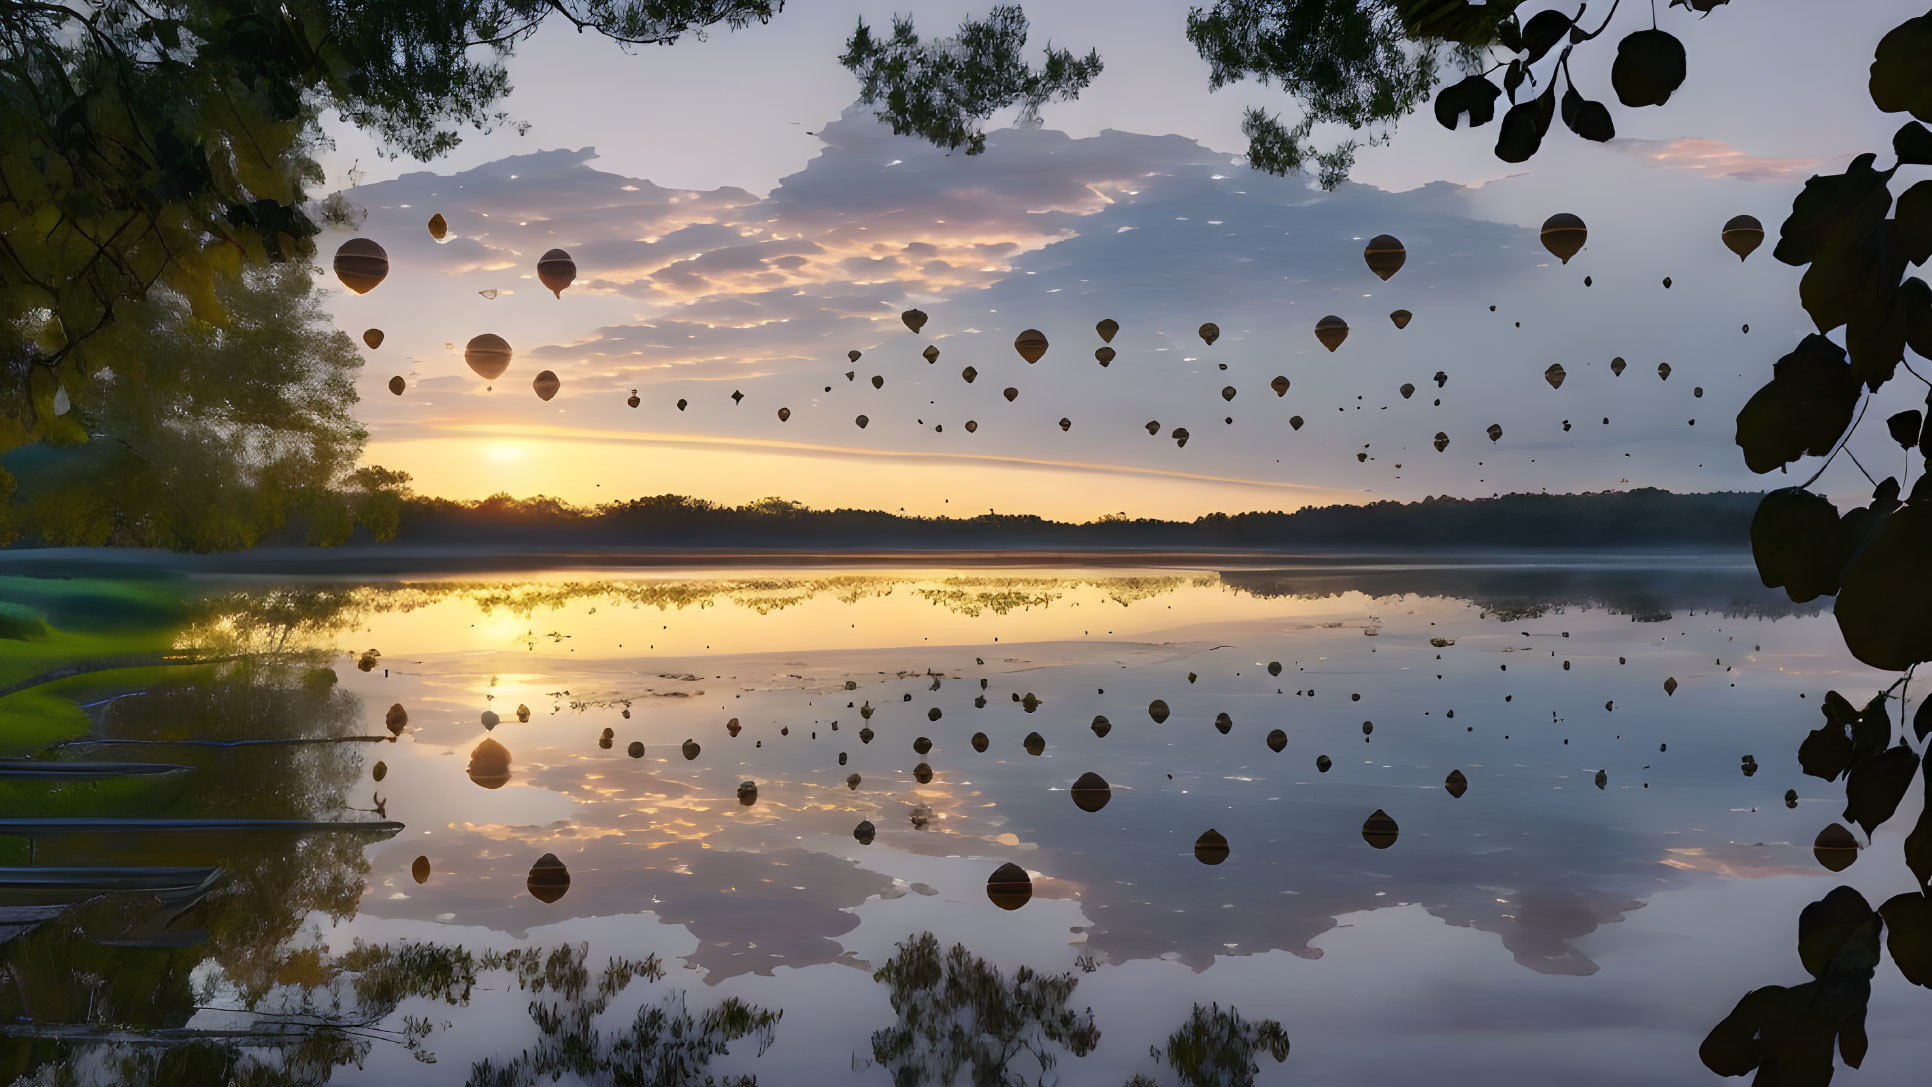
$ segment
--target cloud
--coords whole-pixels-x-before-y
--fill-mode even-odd
[[[1753,155],[1739,150],[1724,141],[1698,137],[1682,137],[1670,140],[1623,138],[1611,142],[1639,163],[1652,167],[1690,171],[1705,176],[1744,181],[1788,182],[1805,178],[1814,172],[1822,160],[1803,158],[1780,158]]]
[[[390,337],[365,374],[363,416],[383,442],[475,427],[650,433],[732,443],[780,440],[818,449],[869,448],[907,457],[980,458],[1220,480],[1280,482],[1365,498],[1616,487],[1625,479],[1681,488],[1741,484],[1727,423],[1748,390],[1740,325],[1778,326],[1766,261],[1738,268],[1699,206],[1656,205],[1634,219],[1580,191],[1572,208],[1523,208],[1526,221],[1571,209],[1591,220],[1591,245],[1564,267],[1539,246],[1534,227],[1491,221],[1475,209],[1539,201],[1528,179],[1505,179],[1475,191],[1440,181],[1397,193],[1355,183],[1325,194],[1302,179],[1263,176],[1190,139],[1109,131],[1081,139],[1038,127],[995,131],[983,156],[950,156],[853,113],[821,129],[822,151],[761,199],[739,189],[675,190],[599,169],[591,149],[521,155],[447,176],[419,172],[349,193],[370,215],[362,231],[390,246],[395,270],[380,290],[336,303],[344,328],[383,327]],[[1800,167],[1741,155],[1714,141],[1629,141],[1652,165],[1745,172]],[[463,367],[460,345],[483,330],[502,334],[516,349],[513,371],[489,390]],[[579,279],[559,300],[534,283],[535,256],[555,246],[573,253]],[[1366,238],[1386,232],[1405,242],[1408,263],[1386,284],[1368,272],[1361,255]],[[1037,366],[1024,363],[1011,343],[1026,328],[1043,330],[1052,345]],[[1353,329],[1340,352],[1323,350],[1311,331],[1329,313]],[[530,369],[554,368],[564,389],[547,405],[527,393]],[[1094,359],[1100,318],[1121,323],[1108,368]],[[439,247],[421,227],[433,208],[446,214],[457,240]],[[388,374],[410,371],[423,399],[383,392]],[[1572,376],[1559,395],[1539,378],[1558,359]],[[1663,387],[1649,374],[1664,357],[1682,374]],[[915,305],[930,316],[916,335],[898,317]],[[1620,380],[1606,372],[1613,354],[1637,364]],[[1195,334],[1205,320],[1222,328],[1212,347]],[[1387,318],[1398,307],[1416,315],[1405,331]],[[793,479],[778,472],[765,490],[785,494]],[[1269,387],[1278,374],[1293,384],[1284,398]],[[800,454],[800,477],[825,453]]]

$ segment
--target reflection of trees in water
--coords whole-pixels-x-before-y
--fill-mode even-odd
[[[1260,597],[1329,598],[1353,592],[1375,597],[1410,595],[1466,599],[1501,621],[1534,618],[1563,607],[1600,608],[1641,621],[1662,621],[1678,610],[1713,611],[1730,618],[1772,618],[1815,614],[1822,608],[1815,604],[1794,604],[1778,593],[1766,590],[1749,567],[1513,567],[1439,566],[1416,568],[1390,566],[1341,569],[1251,570],[1222,571],[1218,578],[1228,587]]]
[[[872,1034],[873,1060],[891,1071],[895,1087],[948,1087],[964,1069],[974,1087],[1001,1087],[1028,1083],[1026,1075],[1007,1066],[1024,1055],[1038,1068],[1034,1082],[1045,1083],[1063,1049],[1080,1058],[1093,1050],[1101,1038],[1089,1008],[1076,1013],[1067,1003],[1080,982],[1071,972],[1040,974],[1022,965],[1010,980],[999,969],[957,943],[943,954],[936,936],[928,932],[906,938],[873,976],[887,987],[897,1022]]]

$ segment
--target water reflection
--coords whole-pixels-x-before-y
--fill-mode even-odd
[[[275,654],[274,664],[242,664],[215,683],[162,688],[106,707],[101,733],[126,739],[294,738],[329,742],[141,751],[194,767],[101,814],[393,819],[409,829],[390,840],[304,835],[285,856],[233,842],[168,841],[168,861],[223,870],[196,907],[142,936],[208,930],[208,941],[175,949],[177,970],[209,963],[242,994],[264,997],[361,935],[467,933],[534,947],[562,924],[611,942],[602,918],[679,936],[654,950],[732,997],[801,1014],[793,977],[874,970],[899,934],[932,927],[994,959],[1058,969],[1055,947],[1103,972],[1165,962],[1203,973],[1191,993],[1212,1026],[1230,962],[1282,952],[1316,964],[1370,912],[1413,910],[1437,927],[1414,936],[1421,960],[1458,929],[1486,935],[1485,984],[1533,1025],[1538,1001],[1530,976],[1590,977],[1619,992],[1617,924],[1729,878],[1812,876],[1819,809],[1783,803],[1798,769],[1768,755],[1762,722],[1811,714],[1830,620],[1780,611],[1720,565],[1688,573],[1444,571],[855,573],[220,589],[184,637]],[[106,844],[68,835],[36,844],[35,863],[135,863]],[[785,1042],[809,1068],[840,1068],[877,1022],[830,1042]],[[17,1011],[52,1023],[86,1020],[85,1000]],[[1681,922],[1694,950],[1715,939],[1716,917]],[[1242,1006],[1290,1022],[1291,1007],[1249,992]],[[186,1005],[143,1026],[178,1028],[200,1015]],[[1472,595],[1437,595],[1432,577]],[[1754,749],[1757,775],[1733,770]],[[61,987],[32,974],[30,993]]]

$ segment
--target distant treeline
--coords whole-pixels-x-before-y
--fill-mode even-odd
[[[502,494],[471,503],[418,497],[405,500],[395,543],[412,546],[522,547],[570,550],[709,547],[812,549],[878,549],[909,548],[1098,550],[1111,548],[1206,549],[1387,548],[1597,548],[1660,547],[1738,549],[1748,546],[1748,526],[1761,495],[1751,492],[1684,494],[1645,488],[1581,494],[1517,494],[1475,499],[1432,497],[1419,501],[1309,507],[1290,513],[1211,514],[1189,521],[1112,517],[1077,524],[1030,515],[984,514],[969,518],[915,517],[870,510],[816,510],[777,497],[734,507],[674,494],[582,507],[545,497],[518,499]]]

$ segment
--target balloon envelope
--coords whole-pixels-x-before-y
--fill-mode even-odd
[[[567,252],[561,249],[550,249],[540,259],[537,266],[539,281],[556,296],[560,298],[562,290],[570,286],[576,276],[577,270],[573,260]]]
[[[1032,889],[1030,878],[1025,870],[1009,861],[1001,865],[989,878],[986,885],[988,898],[999,908],[1011,911],[1022,907],[1030,900]]]
[[[1110,343],[1119,330],[1119,324],[1110,318],[1101,320],[1096,326],[1096,330],[1102,339],[1104,343]]]
[[[1322,318],[1315,327],[1315,333],[1319,341],[1332,353],[1347,339],[1349,327],[1343,319],[1333,314]]]
[[[473,371],[486,380],[495,380],[507,370],[512,358],[512,348],[502,337],[492,333],[485,333],[472,338],[466,346],[464,356],[466,363]]]
[[[917,333],[921,330],[927,321],[927,315],[916,307],[903,312],[901,316],[904,323],[912,332]]]
[[[373,289],[385,279],[389,269],[389,263],[384,248],[371,239],[356,237],[346,241],[337,249],[333,262],[333,269],[341,282],[355,293],[364,294]]]
[[[556,902],[566,894],[570,886],[570,876],[563,862],[553,854],[545,853],[532,865],[527,878],[526,887],[532,897],[547,904]]]
[[[1401,242],[1391,235],[1383,234],[1372,238],[1364,249],[1364,258],[1372,272],[1385,282],[1405,264],[1406,251]]]
[[[1199,327],[1198,333],[1205,343],[1211,346],[1219,338],[1220,332],[1218,325],[1212,322],[1206,322]]]
[[[447,235],[447,223],[442,213],[435,213],[426,224],[428,231],[435,240],[442,241]]]
[[[1540,233],[1541,240],[1546,249],[1565,263],[1581,249],[1587,239],[1587,230],[1583,221],[1576,215],[1569,213],[1558,213],[1548,218],[1542,226]]]
[[[543,370],[533,380],[532,387],[538,397],[542,400],[547,402],[554,397],[560,388],[561,383],[555,372],[548,370]]]
[[[1038,329],[1027,329],[1020,333],[1014,341],[1014,347],[1024,360],[1030,364],[1036,363],[1044,354],[1049,346],[1046,337]]]

